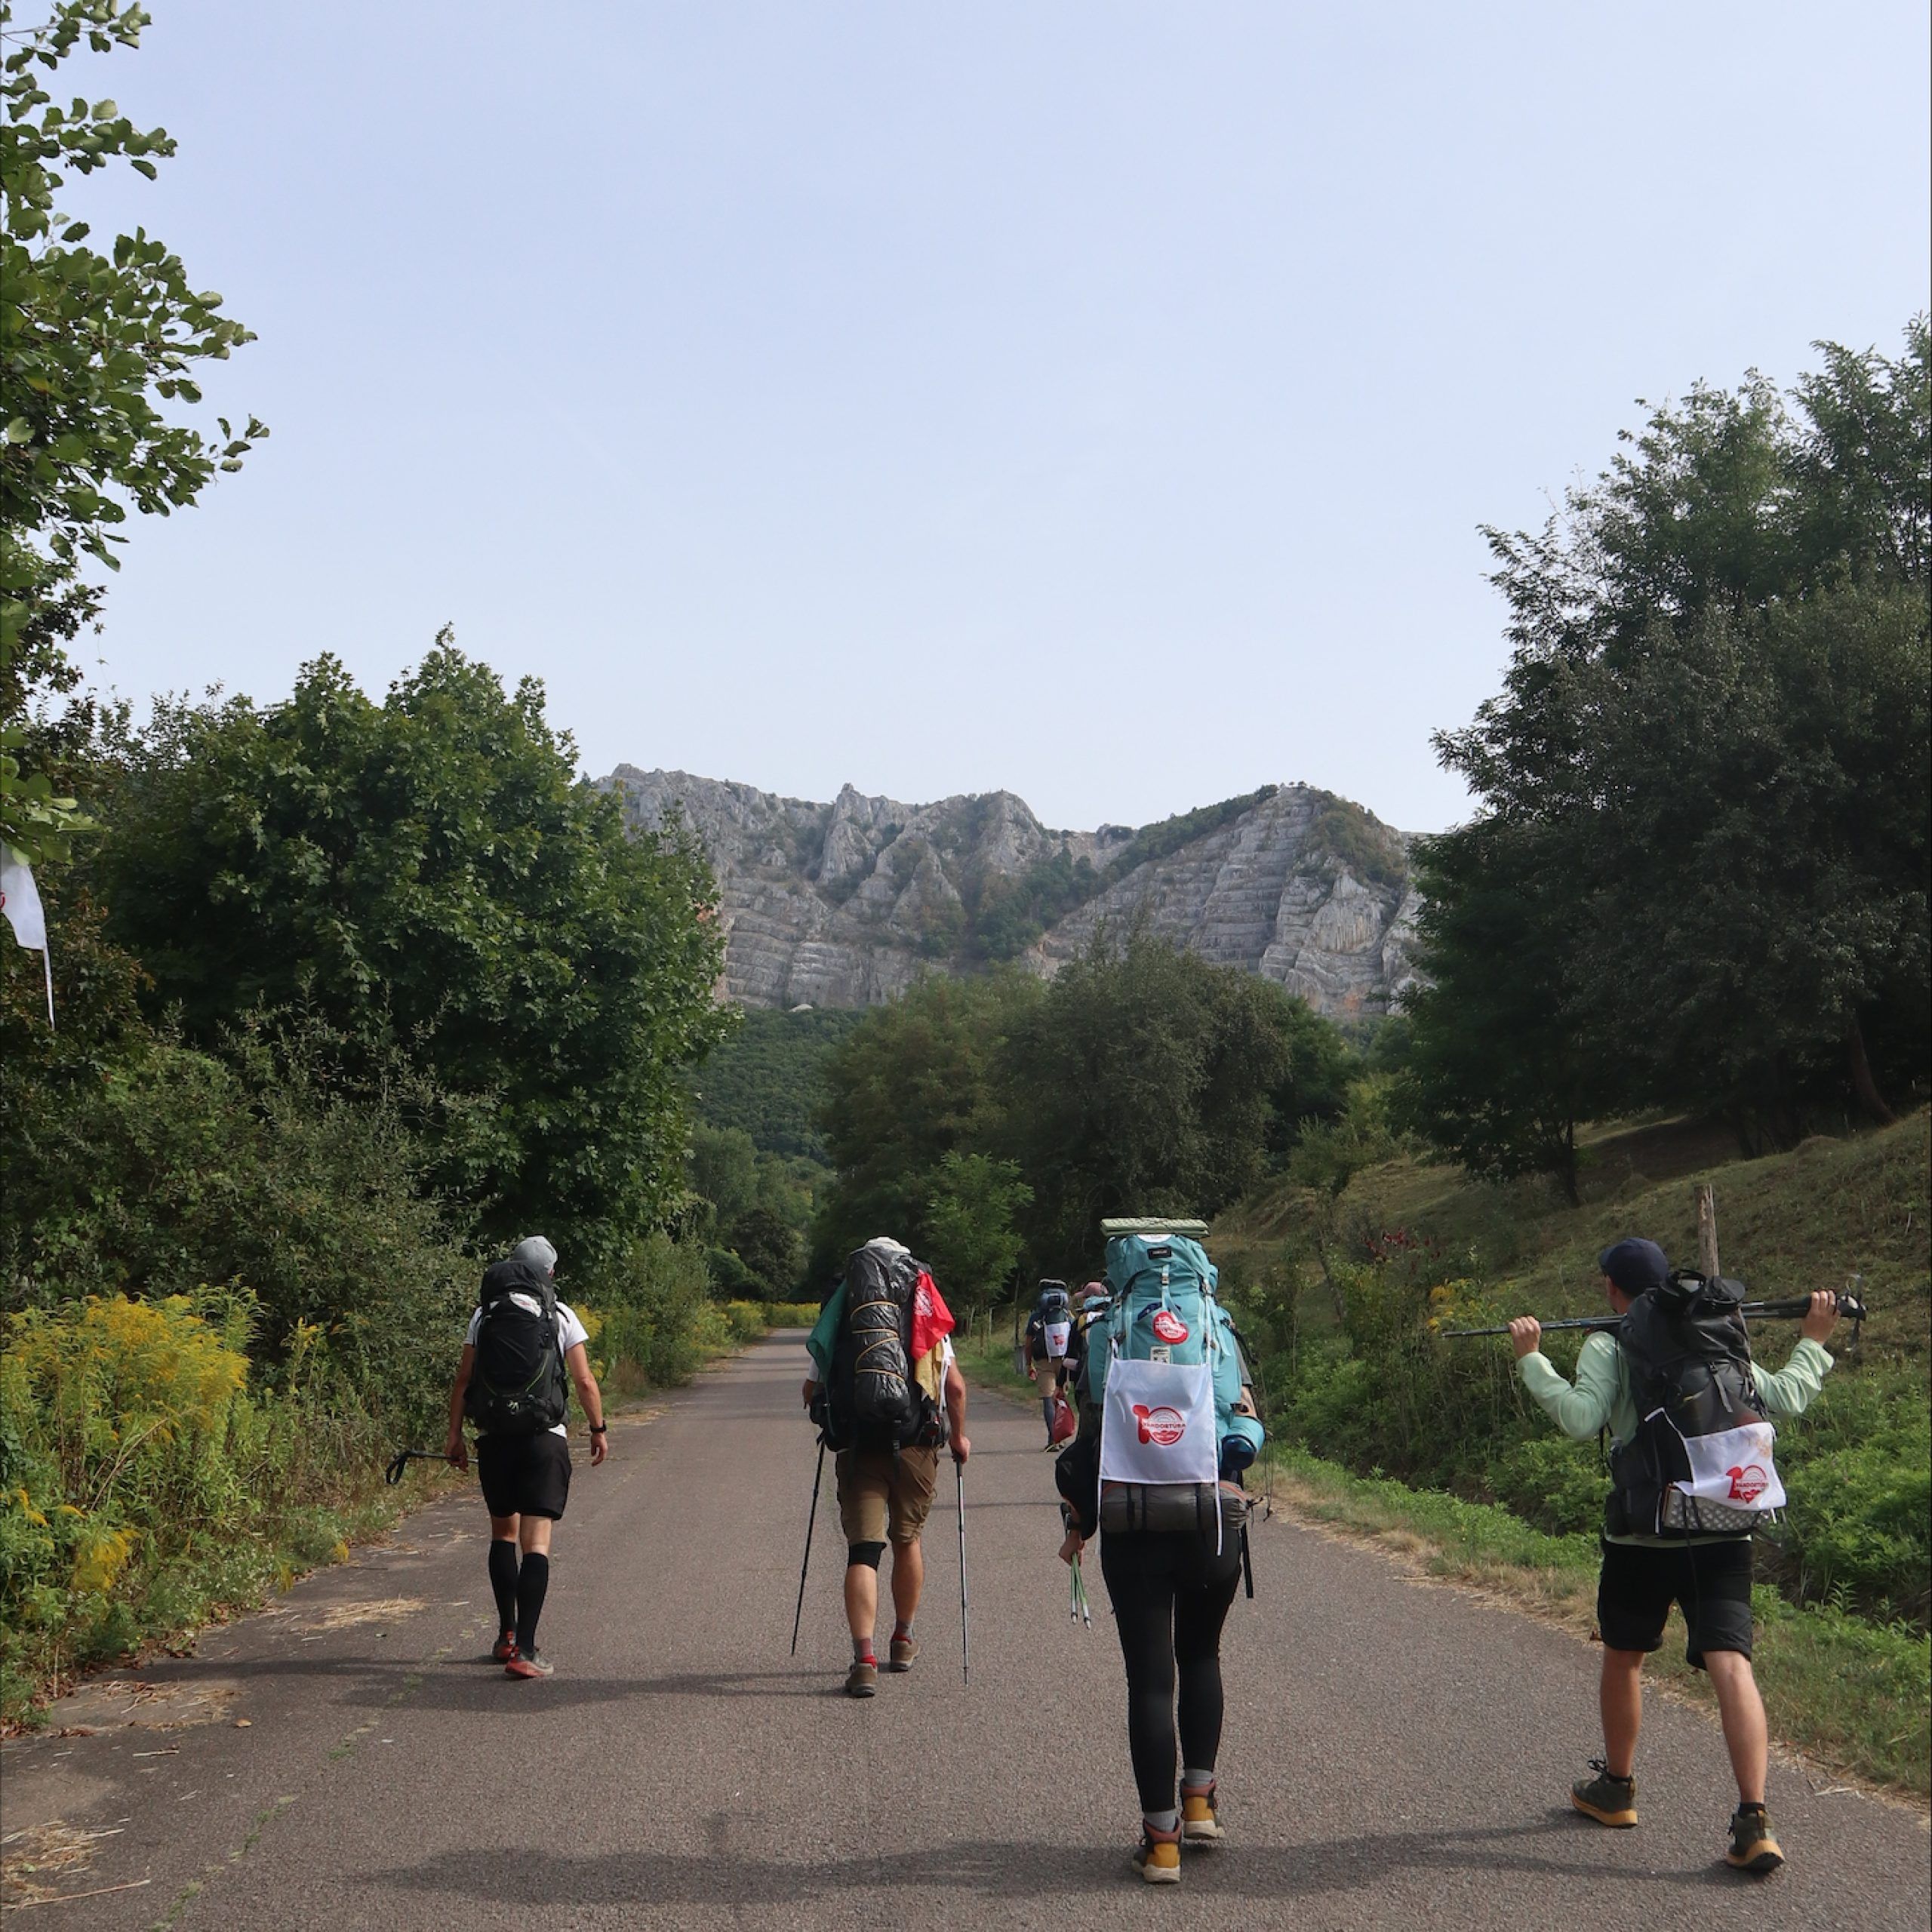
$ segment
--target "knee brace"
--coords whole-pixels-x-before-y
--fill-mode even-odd
[[[863,1542],[851,1544],[848,1549],[848,1567],[864,1567],[876,1571],[879,1567],[885,1547],[884,1542]]]

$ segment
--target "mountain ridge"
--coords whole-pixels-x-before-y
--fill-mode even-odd
[[[844,787],[829,803],[789,798],[743,783],[621,764],[596,786],[618,795],[628,824],[640,830],[681,820],[702,844],[718,876],[728,956],[720,995],[758,1007],[860,1007],[890,999],[926,971],[968,972],[1009,959],[1048,977],[1088,946],[1100,923],[1137,924],[1213,961],[1260,974],[1340,1019],[1386,1013],[1409,981],[1416,907],[1406,836],[1337,795],[1302,783],[1272,785],[1139,828],[1105,824],[1089,832],[1044,827],[1022,798],[1004,790],[914,804]]]

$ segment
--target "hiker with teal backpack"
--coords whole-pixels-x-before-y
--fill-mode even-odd
[[[1178,1883],[1182,1845],[1206,1849],[1223,1841],[1215,1779],[1223,1709],[1219,1649],[1221,1630],[1240,1583],[1248,1500],[1240,1479],[1264,1441],[1233,1324],[1215,1298],[1217,1272],[1198,1242],[1201,1223],[1106,1222],[1108,1312],[1088,1333],[1087,1388],[1077,1435],[1056,1466],[1068,1529],[1059,1554],[1072,1564],[1097,1532],[1128,1678],[1129,1745],[1143,1820],[1134,1865],[1148,1883]]]
[[[587,1331],[574,1311],[556,1297],[554,1280],[557,1253],[547,1238],[528,1237],[484,1274],[451,1391],[445,1457],[461,1471],[469,1466],[465,1420],[478,1429],[478,1472],[492,1528],[488,1569],[497,1611],[498,1636],[491,1654],[513,1678],[546,1678],[553,1668],[536,1647],[537,1628],[547,1595],[552,1527],[565,1511],[571,1481],[567,1383],[573,1384],[589,1420],[593,1466],[605,1461],[607,1438],[600,1392],[587,1361]]]

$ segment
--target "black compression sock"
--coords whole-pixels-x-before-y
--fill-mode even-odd
[[[518,1571],[518,1546],[514,1540],[493,1540],[490,1546],[488,1564],[489,1577],[497,1609],[499,1634],[515,1629],[517,1619]]]
[[[523,1555],[518,1579],[517,1601],[516,1641],[519,1651],[534,1655],[536,1647],[536,1632],[547,1591],[550,1561],[546,1554],[532,1552]]]

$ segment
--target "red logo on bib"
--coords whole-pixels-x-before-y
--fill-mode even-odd
[[[1734,1466],[1726,1472],[1730,1478],[1730,1499],[1748,1503],[1755,1500],[1768,1487],[1768,1480],[1764,1470],[1757,1465]]]
[[[1189,1332],[1184,1323],[1170,1310],[1163,1308],[1154,1315],[1152,1324],[1154,1333],[1164,1343],[1177,1344],[1186,1341]]]
[[[1143,1444],[1152,1443],[1164,1447],[1177,1444],[1184,1434],[1186,1425],[1182,1415],[1171,1407],[1163,1406],[1149,1409],[1146,1405],[1133,1404],[1132,1411],[1139,1424],[1139,1441]]]

